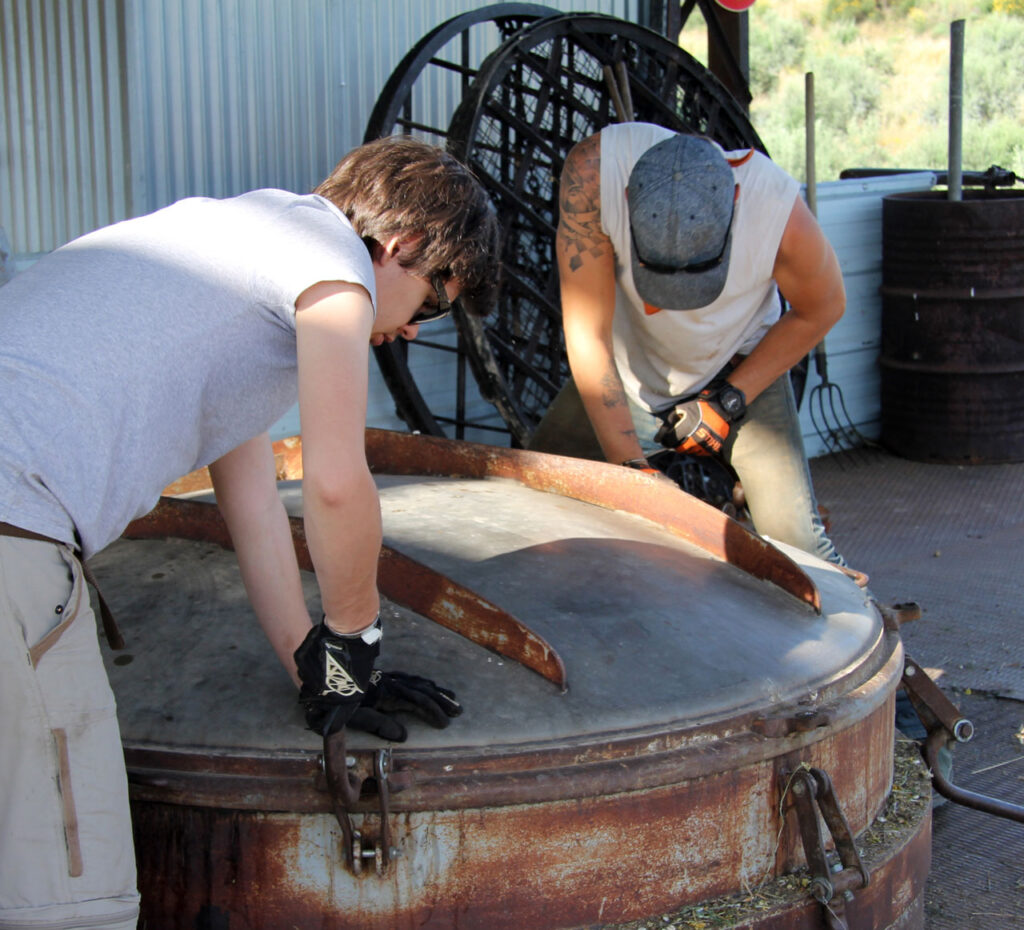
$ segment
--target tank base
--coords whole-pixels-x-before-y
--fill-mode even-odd
[[[871,877],[867,887],[853,893],[842,914],[850,930],[925,930],[924,890],[931,862],[931,783],[917,747],[902,739],[896,745],[893,789],[883,810],[870,827],[857,837],[857,846]],[[623,924],[610,924],[576,930],[760,930],[820,930],[827,925],[823,907],[809,896],[810,875],[804,869],[766,882],[744,894],[706,901],[669,913]]]

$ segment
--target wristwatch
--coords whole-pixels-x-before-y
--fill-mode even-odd
[[[746,400],[743,391],[726,382],[724,386],[718,392],[717,399],[718,403],[731,423],[743,417],[746,411]]]

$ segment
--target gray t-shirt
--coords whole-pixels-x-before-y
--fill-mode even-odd
[[[262,189],[227,200],[189,198],[152,214],[98,230],[61,247],[0,288],[0,520],[72,543],[77,528],[86,558],[118,537],[128,522],[153,508],[163,487],[178,477],[214,460],[272,425],[297,399],[295,299],[317,281],[346,281],[364,286],[376,304],[375,281],[370,254],[343,214],[323,198]]]

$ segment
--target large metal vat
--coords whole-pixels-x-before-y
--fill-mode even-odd
[[[856,585],[837,569],[799,552],[772,548],[707,506],[637,472],[596,463],[371,430],[367,443],[381,491],[386,543],[514,614],[561,655],[568,689],[389,600],[381,666],[415,671],[453,686],[467,709],[446,731],[412,723],[409,741],[391,749],[365,734],[349,734],[346,749],[356,772],[370,776],[350,820],[359,832],[352,873],[322,768],[325,746],[304,727],[293,689],[250,616],[230,553],[197,541],[121,541],[95,560],[95,570],[128,638],[128,649],[110,659],[131,785],[145,928],[352,928],[388,930],[419,928],[553,929],[627,922],[741,890],[803,862],[793,779],[808,767],[828,773],[853,834],[870,824],[885,802],[893,774],[893,696],[904,662],[899,639]],[[919,927],[931,821],[925,818],[846,904],[850,927]],[[822,910],[809,900],[757,927],[822,926]],[[448,595],[399,590],[395,600],[412,600],[426,613],[451,611]],[[160,525],[156,516],[130,533],[204,536],[204,532]],[[281,491],[293,512],[302,507],[298,482],[284,482]],[[283,450],[281,476],[294,475],[294,450]],[[550,669],[549,658],[524,650],[535,670]]]
[[[964,464],[1024,461],[1024,190],[966,190],[961,201],[949,201],[943,191],[891,195],[883,199],[882,432],[882,443],[898,455],[915,460]]]

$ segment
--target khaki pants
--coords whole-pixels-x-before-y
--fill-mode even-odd
[[[78,561],[66,546],[0,536],[0,930],[104,928],[130,930],[137,924],[138,901],[126,777],[113,697],[100,656],[96,624]]]

